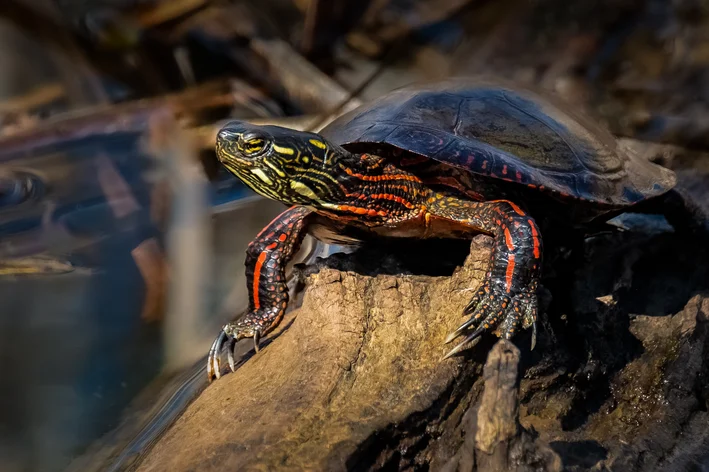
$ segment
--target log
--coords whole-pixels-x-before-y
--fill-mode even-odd
[[[489,255],[490,238],[478,235],[460,256],[453,244],[416,252],[406,243],[362,249],[352,254],[331,256],[303,270],[305,289],[302,304],[289,314],[259,353],[246,360],[237,371],[210,385],[142,459],[136,470],[442,470],[446,471],[685,470],[688,464],[706,462],[709,443],[709,423],[705,409],[709,390],[707,351],[709,347],[709,253],[706,242],[661,230],[653,231],[609,231],[575,242],[571,235],[555,242],[575,249],[559,251],[547,244],[537,347],[530,352],[530,334],[520,335],[511,343],[488,336],[456,358],[441,362],[444,336],[462,321],[461,311],[480,280]]]
[[[472,396],[471,382],[481,363],[457,359],[441,362],[445,336],[462,322],[461,313],[470,296],[468,289],[479,284],[489,256],[490,238],[480,237],[473,242],[470,255],[462,267],[450,277],[363,275],[326,267],[309,276],[301,307],[286,318],[266,346],[233,374],[227,375],[210,385],[157,444],[138,470],[220,470],[237,467],[241,470],[335,470],[408,460],[407,454],[378,450],[378,435],[407,421],[418,422],[422,437],[449,422],[456,422],[462,412],[455,409],[461,399]],[[411,418],[416,411],[421,418]],[[362,454],[363,447],[372,450]]]

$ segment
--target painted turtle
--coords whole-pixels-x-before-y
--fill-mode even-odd
[[[398,89],[337,119],[317,135],[274,126],[257,126],[242,122],[231,122],[218,133],[216,151],[222,165],[260,194],[292,206],[270,223],[248,247],[246,264],[250,309],[243,319],[226,324],[212,346],[208,361],[208,377],[220,376],[218,354],[229,339],[229,362],[233,371],[233,347],[238,338],[253,337],[257,348],[260,337],[277,325],[285,311],[288,299],[284,267],[307,231],[322,240],[340,244],[386,237],[433,238],[470,238],[477,233],[487,233],[495,239],[487,276],[464,311],[470,318],[449,336],[446,343],[465,333],[465,339],[450,352],[449,356],[489,329],[508,339],[523,328],[534,327],[537,314],[537,286],[541,269],[543,249],[539,220],[579,226],[606,219],[644,201],[656,200],[676,185],[674,172],[620,150],[612,135],[585,117],[570,112],[547,96],[501,83],[455,79],[440,83]]]

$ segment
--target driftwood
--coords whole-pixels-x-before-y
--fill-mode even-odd
[[[705,407],[709,386],[705,350],[709,345],[706,251],[700,243],[658,230],[648,232],[614,231],[586,240],[571,252],[547,250],[548,266],[541,296],[543,310],[537,347],[531,352],[528,333],[511,343],[487,337],[460,357],[441,362],[444,336],[461,322],[461,310],[480,279],[489,253],[489,237],[474,238],[468,258],[441,263],[444,255],[457,254],[453,247],[415,252],[409,247],[367,249],[351,255],[335,255],[303,271],[306,284],[301,306],[286,317],[278,331],[269,338],[264,349],[208,387],[145,457],[138,470],[444,470],[449,471],[546,470],[682,470],[689,463],[704,460],[709,437]]]
[[[472,395],[470,381],[480,369],[480,363],[457,361],[441,362],[446,334],[461,322],[461,312],[471,293],[465,289],[479,282],[489,254],[488,239],[477,240],[465,266],[451,277],[397,277],[390,275],[366,276],[325,268],[311,277],[300,310],[284,320],[274,340],[233,374],[225,376],[210,386],[166,434],[143,464],[140,470],[221,470],[227,468],[277,470],[340,470],[353,467],[369,467],[375,463],[406,460],[410,454],[393,451],[380,451],[378,434],[396,435],[396,425],[407,422],[423,437],[449,421],[458,422],[464,408],[458,409],[461,399],[465,405]],[[420,418],[411,418],[413,412],[421,412]],[[373,449],[364,455],[362,449]]]
[[[519,376],[520,350],[507,340],[500,340],[490,352],[484,370],[484,390],[478,408],[471,408],[462,420],[465,427],[466,440],[458,452],[444,468],[445,472],[478,470],[491,472],[516,471],[562,471],[561,459],[548,446],[541,444],[527,431],[523,429],[519,421]]]

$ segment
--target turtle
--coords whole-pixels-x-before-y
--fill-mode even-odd
[[[454,355],[487,331],[508,339],[532,327],[532,349],[535,343],[539,285],[544,251],[541,220],[548,226],[590,227],[625,212],[669,208],[668,202],[687,202],[686,197],[675,190],[677,181],[674,172],[620,147],[612,133],[588,115],[573,109],[550,93],[497,80],[454,78],[396,89],[337,118],[318,133],[232,121],[222,127],[216,137],[216,154],[221,164],[256,193],[289,206],[257,235],[247,248],[246,266],[249,306],[246,316],[225,324],[209,350],[207,368],[209,380],[220,377],[220,351],[228,344],[229,366],[234,370],[233,348],[239,339],[252,337],[257,351],[260,339],[280,322],[288,303],[285,268],[307,232],[327,244],[366,244],[389,238],[441,238],[470,239],[481,233],[493,237],[489,266],[480,287],[471,287],[472,298],[462,313],[466,320],[445,339],[445,344],[463,338],[444,358]]]

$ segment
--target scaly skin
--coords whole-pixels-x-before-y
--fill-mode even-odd
[[[395,166],[384,158],[367,154],[357,155],[324,140],[321,136],[272,126],[260,127],[234,121],[219,132],[217,143],[217,154],[224,166],[257,192],[267,197],[295,206],[284,212],[260,233],[247,250],[247,279],[250,301],[249,313],[239,321],[226,324],[213,344],[208,361],[208,377],[219,376],[219,351],[229,338],[229,363],[233,370],[233,345],[239,339],[253,336],[257,348],[259,339],[278,324],[287,307],[288,297],[284,268],[297,249],[308,227],[309,215],[316,213],[373,235],[424,238],[431,237],[470,237],[478,233],[487,233],[495,239],[489,269],[482,285],[478,289],[464,312],[471,317],[449,336],[447,343],[472,328],[471,333],[445,356],[451,356],[486,331],[494,331],[509,339],[522,328],[535,326],[537,311],[536,289],[541,270],[542,244],[539,230],[533,219],[514,203],[507,201],[473,201],[434,191],[415,175]],[[451,186],[460,190],[462,183],[451,180]],[[470,195],[479,195],[472,188]]]
[[[437,218],[449,220],[465,225],[475,231],[486,233],[494,236],[494,247],[485,280],[465,309],[465,313],[473,315],[447,338],[448,343],[470,326],[478,328],[444,357],[448,358],[458,352],[467,344],[485,331],[499,325],[503,336],[509,340],[520,328],[535,327],[537,312],[536,290],[541,271],[542,242],[536,222],[512,202],[503,200],[488,202],[471,202],[436,194],[428,205],[428,211]]]
[[[224,325],[223,333],[231,338],[232,344],[242,338],[253,336],[257,350],[259,339],[278,324],[286,310],[289,296],[286,281],[285,267],[288,261],[298,250],[305,234],[306,220],[311,211],[304,207],[292,207],[282,213],[263,229],[248,246],[245,264],[248,284],[249,308],[248,314],[238,321]],[[219,364],[216,356],[208,365],[208,377],[220,376]],[[229,364],[234,369],[233,344],[229,350]],[[213,348],[217,354],[221,347],[217,342]]]

